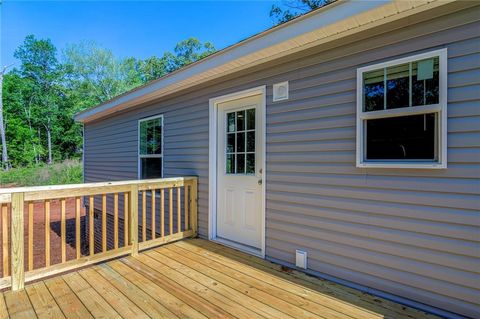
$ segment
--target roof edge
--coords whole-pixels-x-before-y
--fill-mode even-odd
[[[308,13],[288,22],[269,29],[164,76],[158,79],[120,95],[95,107],[83,111],[75,115],[74,120],[84,123],[92,121],[113,113],[119,112],[139,104],[149,102],[164,96],[181,90],[252,66],[256,64],[266,62],[288,54],[288,52],[298,51],[312,43],[316,38],[335,39],[364,28],[359,28],[368,25],[377,25],[389,17],[405,12],[412,14],[416,12],[451,2],[445,1],[417,2],[413,1],[401,3],[389,0],[362,2],[362,1],[339,0],[331,4]]]

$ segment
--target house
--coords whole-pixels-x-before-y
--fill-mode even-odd
[[[84,124],[84,182],[198,175],[198,236],[287,266],[411,306],[448,317],[480,317],[480,25],[480,6],[478,2],[446,1],[338,1],[294,20],[263,32],[159,79],[77,115],[76,120]]]

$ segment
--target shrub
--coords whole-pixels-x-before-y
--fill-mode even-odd
[[[5,172],[0,172],[0,187],[27,186],[53,185],[82,183],[83,175],[81,162],[77,160],[65,160],[64,162],[47,165],[43,164],[34,166],[14,168]]]

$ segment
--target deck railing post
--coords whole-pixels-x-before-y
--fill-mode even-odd
[[[15,291],[24,289],[25,276],[24,271],[24,193],[13,193],[11,199],[11,217],[12,215],[11,224],[11,282],[12,290]]]
[[[132,249],[131,256],[138,256],[138,184],[132,184],[130,194],[130,232],[130,242]]]
[[[198,178],[194,178],[191,183],[191,187],[190,192],[191,203],[190,208],[191,208],[190,217],[190,223],[193,233],[192,237],[196,237],[198,231],[197,228],[198,228],[197,224],[197,220],[198,198]]]

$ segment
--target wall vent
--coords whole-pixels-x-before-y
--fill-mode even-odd
[[[307,252],[305,251],[300,250],[296,250],[296,266],[303,269],[307,269]]]
[[[289,85],[288,81],[284,81],[286,82],[277,83],[273,85],[273,100],[274,102],[288,99],[289,97]]]

